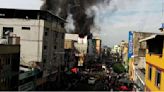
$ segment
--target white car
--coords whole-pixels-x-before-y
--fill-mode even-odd
[[[96,80],[94,77],[90,77],[88,80],[88,84],[95,84]]]

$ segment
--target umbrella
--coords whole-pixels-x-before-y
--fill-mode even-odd
[[[129,90],[127,86],[121,86],[120,85],[119,90],[124,91],[125,91]]]

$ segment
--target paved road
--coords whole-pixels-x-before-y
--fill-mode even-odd
[[[81,81],[80,81],[75,85],[73,86],[68,90],[73,91],[90,91],[94,90],[94,85],[90,85],[88,84],[86,79]]]
[[[104,90],[104,86],[103,82],[99,80],[100,81],[98,81],[93,85],[91,85],[87,83],[87,79],[82,81],[81,81],[76,84],[76,85],[71,87],[69,90],[74,91],[103,91]]]

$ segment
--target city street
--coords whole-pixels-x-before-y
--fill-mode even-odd
[[[74,81],[69,83],[69,86],[64,90],[75,91],[108,91],[113,90],[117,91],[121,89],[118,88],[123,85],[122,84],[124,84],[123,82],[119,82],[119,79],[127,78],[128,79],[126,75],[126,73],[118,74],[113,72],[112,67],[112,65],[115,63],[111,63],[113,62],[108,60],[112,60],[113,59],[104,58],[102,63],[108,62],[107,63],[108,65],[107,70],[111,73],[107,73],[103,70],[100,70],[94,71],[94,68],[89,69],[93,71],[87,72],[85,70],[85,74],[84,71],[80,71],[80,76],[76,77]],[[89,84],[88,82],[88,78],[89,80],[90,76],[95,76],[93,77],[97,78],[94,84]],[[133,88],[129,89],[127,90],[133,90],[131,89]],[[121,84],[119,84],[119,83],[123,83]],[[94,65],[96,65],[95,63]],[[78,75],[77,73],[76,75]],[[127,85],[126,83],[125,85]]]
[[[99,80],[93,85],[88,84],[88,80],[87,79],[79,81],[76,85],[72,86],[69,90],[76,91],[99,91],[104,90],[104,86],[103,82]]]
[[[122,91],[134,91],[136,92],[141,91],[164,91],[164,35],[164,24],[163,20],[164,12],[164,0],[1,0],[0,7],[0,91]]]

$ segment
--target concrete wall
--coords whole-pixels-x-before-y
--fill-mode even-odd
[[[21,59],[21,64],[27,66],[33,66],[31,65],[35,62],[42,62],[41,65],[43,64],[44,74],[43,72],[43,77],[59,72],[60,74],[62,67],[63,65],[64,67],[64,35],[65,31],[63,27],[62,27],[60,23],[53,21],[55,20],[49,21],[34,19],[11,19],[4,18],[6,19],[0,18],[0,37],[2,37],[3,31],[3,27],[13,27],[13,34],[15,34],[20,37],[21,52],[21,56],[20,61]],[[23,30],[22,27],[29,27],[31,28],[27,30]],[[55,80],[55,76],[51,76],[53,77],[53,80]]]
[[[72,40],[68,40],[66,39],[64,44],[64,48],[67,49],[73,49],[74,47],[74,41]]]
[[[61,27],[60,24],[59,24],[56,22],[51,22],[45,21],[44,26],[45,33],[47,30],[47,37],[44,33],[43,39],[44,37],[43,46],[45,46],[48,48],[44,50],[43,51],[43,61],[45,61],[45,63],[47,71],[55,73],[55,72],[60,71],[61,66],[65,65],[64,64],[64,36],[65,32],[64,28]]]
[[[0,81],[1,79],[0,84],[0,90],[6,90],[10,91],[11,90],[18,90],[18,81],[19,69],[20,59],[19,61],[20,53],[20,45],[0,45]]]
[[[13,27],[13,34],[15,34],[21,38],[20,42],[21,48],[21,63],[26,64],[28,64],[29,62],[38,61],[36,62],[41,62],[42,60],[41,61],[42,53],[42,43],[43,35],[44,21],[42,20],[23,19],[7,19],[7,18],[5,19],[1,18],[0,21],[0,37],[2,37],[3,29],[3,27]],[[23,30],[22,27],[30,27],[30,30]]]

